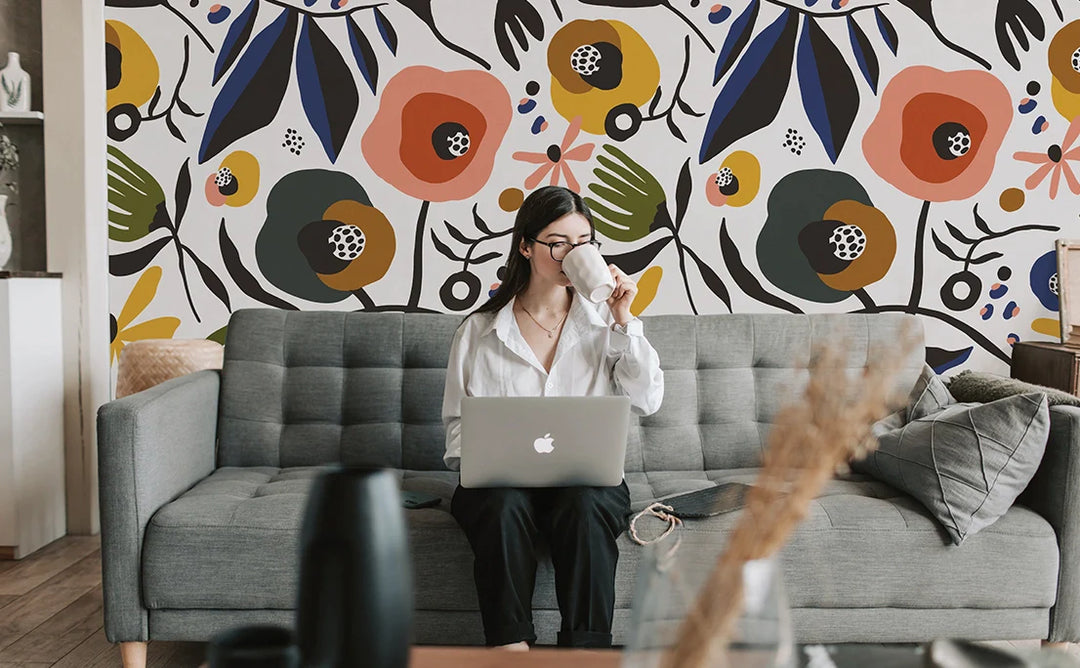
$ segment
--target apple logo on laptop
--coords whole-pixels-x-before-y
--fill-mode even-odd
[[[542,437],[534,440],[533,446],[537,453],[544,454],[554,451],[553,440],[550,436],[549,432]]]

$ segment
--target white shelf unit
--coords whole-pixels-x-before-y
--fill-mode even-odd
[[[27,112],[0,112],[0,124],[19,125],[41,125],[44,121],[44,113],[39,111],[31,111]]]
[[[0,278],[0,558],[19,559],[66,534],[64,459],[64,382],[61,310],[61,279],[54,277]]]

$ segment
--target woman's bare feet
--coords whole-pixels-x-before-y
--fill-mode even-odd
[[[503,645],[495,647],[498,649],[512,651],[529,651],[529,644],[525,641],[518,641],[520,642]]]

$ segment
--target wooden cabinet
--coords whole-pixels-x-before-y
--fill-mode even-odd
[[[1059,343],[1041,342],[1018,342],[1013,348],[1011,367],[1011,376],[1017,379],[1058,389],[1080,396],[1080,349],[1067,347]]]
[[[64,457],[64,401],[61,316],[61,281],[59,275],[33,272],[0,272],[0,558],[20,558],[64,535],[66,531]]]

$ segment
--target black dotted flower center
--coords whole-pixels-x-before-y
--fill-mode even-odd
[[[459,123],[453,122],[443,122],[432,132],[432,145],[437,155],[444,160],[450,160],[464,156],[470,150],[470,137],[467,129]]]
[[[969,130],[960,123],[952,122],[946,122],[936,128],[932,137],[932,141],[936,154],[944,160],[951,160],[959,158],[967,154],[972,147],[972,140]]]

